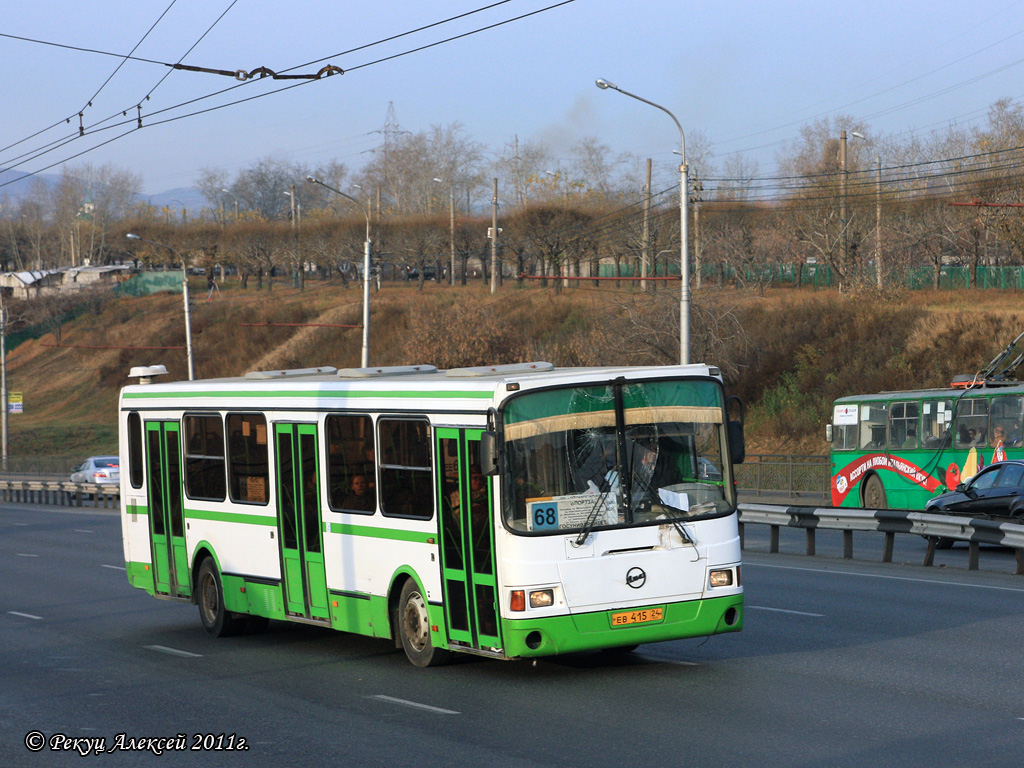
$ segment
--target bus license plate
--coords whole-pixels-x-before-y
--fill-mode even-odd
[[[663,607],[636,610],[625,612],[613,613],[611,619],[612,626],[619,626],[663,620]]]

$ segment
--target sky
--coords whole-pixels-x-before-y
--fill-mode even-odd
[[[772,176],[779,151],[812,121],[846,113],[864,122],[869,135],[927,134],[951,124],[983,125],[988,108],[998,99],[1024,100],[1024,2],[875,2],[739,0],[717,3],[678,0],[375,0],[271,2],[267,0],[54,0],[36,3],[7,3],[0,21],[0,168],[59,175],[63,164],[109,165],[137,173],[147,194],[194,185],[203,169],[220,169],[232,177],[265,156],[310,167],[337,161],[357,170],[381,144],[389,113],[400,130],[415,132],[456,124],[495,155],[514,140],[543,142],[567,162],[572,145],[586,137],[669,170],[678,163],[679,131],[666,113],[615,91],[594,87],[600,77],[675,114],[686,134],[709,142],[717,166],[738,155],[756,163],[760,176]],[[330,64],[345,73],[315,80],[237,79],[233,76],[172,69],[174,63],[246,74],[263,66],[276,73],[311,74]]]

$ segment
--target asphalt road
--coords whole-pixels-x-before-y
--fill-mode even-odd
[[[633,654],[591,654],[527,662],[465,661],[437,669],[417,670],[386,642],[275,621],[264,635],[214,640],[202,632],[194,606],[158,601],[126,584],[117,513],[0,504],[0,766],[420,766],[1005,766],[1019,764],[1024,730],[1021,641],[1024,636],[1024,579],[1003,568],[968,573],[966,549],[953,550],[946,568],[830,557],[820,543],[817,557],[759,552],[756,539],[745,556],[746,626],[740,634],[643,646]],[[140,739],[169,738],[157,757]],[[996,566],[1007,552],[982,554]],[[103,754],[77,754],[99,744],[102,739]]]

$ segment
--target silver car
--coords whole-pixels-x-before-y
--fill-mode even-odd
[[[70,474],[70,481],[77,483],[89,483],[118,484],[120,479],[119,470],[119,456],[100,456],[96,457],[89,457]]]

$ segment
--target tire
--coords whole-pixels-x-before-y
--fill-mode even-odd
[[[197,580],[197,603],[202,625],[208,634],[216,638],[236,635],[243,627],[243,622],[235,617],[225,608],[223,588],[219,573],[212,557],[206,557],[200,567]]]
[[[863,493],[863,504],[866,509],[872,509],[883,510],[888,508],[884,489],[881,481],[877,475],[873,474],[865,481]]]
[[[403,586],[395,614],[395,629],[400,639],[404,652],[411,663],[418,667],[437,666],[448,662],[450,658],[450,651],[433,647],[430,638],[430,625],[426,602],[419,587],[413,580],[409,578]]]

